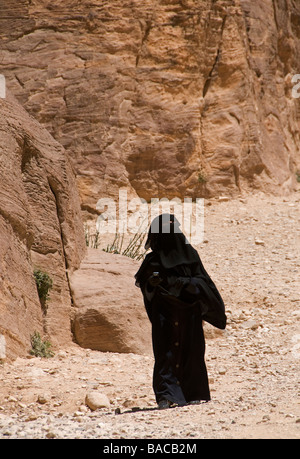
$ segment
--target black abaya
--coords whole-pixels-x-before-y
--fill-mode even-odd
[[[172,222],[169,226],[169,233],[164,233],[164,216],[158,216],[159,230],[154,233],[150,228],[146,247],[151,247],[152,252],[147,255],[136,275],[136,285],[141,288],[147,313],[152,324],[152,342],[155,361],[153,376],[153,389],[158,403],[162,400],[168,400],[173,403],[181,405],[197,400],[210,400],[210,394],[206,367],[204,358],[205,352],[205,343],[202,325],[202,320],[206,320],[215,326],[222,329],[226,327],[226,319],[224,303],[215,285],[205,270],[197,252],[190,244],[186,244],[185,236],[179,229],[179,224],[173,215],[167,215],[167,223]]]

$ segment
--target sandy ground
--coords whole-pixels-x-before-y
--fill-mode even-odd
[[[75,347],[59,350],[52,359],[28,358],[0,364],[0,438],[43,438],[172,439],[233,438],[251,438],[293,439],[300,438],[299,375],[300,341],[300,276],[300,191],[284,198],[266,196],[261,194],[220,202],[216,200],[205,204],[205,241],[198,247],[203,263],[221,291],[227,307],[228,325],[224,333],[206,325],[206,360],[209,376],[212,400],[201,405],[171,408],[163,411],[157,410],[152,388],[153,360],[151,356],[128,354],[103,353]],[[91,390],[106,394],[110,401],[110,407],[91,411],[85,404],[85,396]]]

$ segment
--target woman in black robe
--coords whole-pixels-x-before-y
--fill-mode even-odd
[[[203,319],[218,328],[225,329],[226,325],[226,319],[224,303],[215,285],[205,270],[197,252],[188,242],[180,229],[180,225],[174,215],[163,214],[154,219],[150,227],[147,241],[145,247],[153,249],[145,258],[139,270],[135,275],[137,287],[141,288],[147,313],[152,325],[152,342],[155,362],[153,376],[153,387],[157,402],[160,409],[167,408],[174,404],[182,406],[188,403],[198,403],[202,400],[206,401],[210,400],[210,395],[207,372],[204,358],[205,352],[205,342],[202,324]]]

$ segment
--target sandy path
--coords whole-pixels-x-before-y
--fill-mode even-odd
[[[212,401],[204,404],[160,411],[156,409],[151,383],[153,358],[138,355],[105,353],[77,348],[60,350],[52,359],[18,359],[12,363],[0,364],[0,438],[154,438],[187,439],[208,438],[300,438],[299,377],[300,335],[300,276],[300,192],[286,198],[258,195],[222,202],[215,201],[205,207],[205,242],[198,248],[205,266],[219,287],[227,306],[228,326],[225,332],[217,332],[211,327],[206,327],[207,343],[206,360],[209,373]],[[105,393],[111,401],[111,407],[91,412],[85,405],[85,395],[91,389]]]

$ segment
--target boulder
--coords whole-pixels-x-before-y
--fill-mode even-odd
[[[89,392],[88,392],[86,396],[85,401],[86,405],[93,411],[103,408],[110,408],[110,402],[107,396],[104,394],[100,392],[93,390]]]
[[[70,282],[74,306],[73,331],[76,342],[82,347],[96,350],[123,353],[152,354],[151,340],[151,329],[149,320],[145,310],[140,290],[135,285],[134,275],[138,269],[140,262],[125,256],[107,253],[99,249],[89,249],[78,270],[74,271],[70,278]]]

